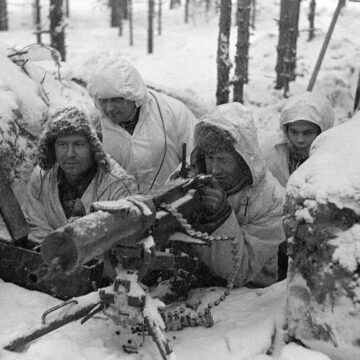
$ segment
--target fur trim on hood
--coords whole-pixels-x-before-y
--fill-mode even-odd
[[[280,129],[284,131],[287,124],[300,120],[305,120],[315,124],[320,127],[321,133],[330,128],[334,125],[334,113],[330,103],[324,96],[318,93],[310,92],[306,92],[292,97],[285,103],[281,113],[280,124]]]
[[[99,109],[98,100],[100,99],[104,99],[120,97],[129,100],[134,101],[137,107],[139,107],[149,101],[150,97],[148,90],[141,76],[132,64],[122,58],[110,58],[108,59],[103,59],[89,77],[87,84],[87,89],[91,97],[95,98],[95,104]]]
[[[256,185],[264,175],[266,171],[265,164],[259,147],[256,130],[250,110],[240,103],[228,103],[216,107],[216,109],[202,118],[200,122],[196,125],[194,135],[194,154],[199,150],[203,153],[210,153],[226,151],[236,151],[245,162],[250,172],[253,184]],[[202,169],[201,164],[195,164],[197,169]],[[200,161],[198,156],[195,162]]]
[[[231,152],[235,150],[234,146],[235,142],[236,142],[234,138],[227,130],[220,128],[215,125],[207,123],[203,123],[203,125],[196,128],[195,137],[195,142],[199,149],[204,153],[208,154],[212,154],[220,152]]]
[[[106,173],[110,171],[110,166],[108,158],[96,134],[96,131],[91,126],[86,114],[75,107],[68,107],[56,111],[46,123],[45,128],[40,137],[38,147],[37,161],[39,166],[44,170],[50,170],[56,163],[54,143],[58,137],[73,134],[80,134],[85,136],[89,143],[94,160],[98,167],[103,169]]]

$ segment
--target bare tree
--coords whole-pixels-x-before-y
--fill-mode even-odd
[[[353,109],[354,113],[359,110],[360,104],[360,71],[358,77],[356,92],[355,93],[354,103],[354,107]]]
[[[129,29],[129,45],[132,46],[133,44],[133,17],[132,4],[132,0],[127,0],[128,2],[128,7],[127,5],[128,11]]]
[[[42,35],[41,16],[41,9],[40,0],[35,0],[34,6],[35,8],[35,19],[36,33],[37,43],[40,44],[42,43]]]
[[[70,15],[70,7],[69,0],[66,0],[66,17],[69,17]]]
[[[308,18],[309,22],[309,26],[308,41],[310,41],[314,38],[315,26],[314,27],[315,18],[316,0],[310,0]]]
[[[0,0],[0,31],[7,31],[8,29],[8,22],[7,5],[7,1],[5,0]]]
[[[218,39],[217,62],[217,79],[216,102],[219,106],[219,104],[227,103],[229,100],[229,72],[232,65],[230,60],[229,53],[230,28],[231,26],[231,0],[221,0],[220,7],[219,34]]]
[[[176,4],[177,5],[181,5],[181,0],[170,0],[169,4],[169,8],[170,10],[174,8]]]
[[[119,32],[119,36],[122,36],[123,34],[123,9],[120,5],[119,7],[118,10],[119,14],[118,12],[118,19],[117,17]]]
[[[211,3],[210,0],[205,0],[205,19],[207,23],[209,20],[209,15]]]
[[[122,18],[127,20],[128,18],[128,4],[127,0],[120,0],[120,7],[122,11]]]
[[[237,4],[238,20],[238,28],[237,49],[235,59],[235,74],[234,78],[232,82],[234,86],[233,97],[233,102],[243,102],[243,88],[244,84],[248,82],[248,61],[249,39],[250,11],[250,5],[251,0],[238,0]]]
[[[64,28],[65,28],[63,9],[63,0],[50,0],[50,15],[49,13],[50,21],[50,36],[51,46],[58,50],[61,56],[61,60],[64,61],[66,60],[65,36]]]
[[[250,20],[250,25],[253,30],[255,30],[256,14],[257,7],[256,0],[251,0],[251,4],[250,13],[251,11]]]
[[[111,12],[111,27],[119,27],[119,22],[121,7],[120,0],[110,0]]]
[[[153,29],[154,11],[154,0],[148,0],[148,53],[153,53]]]
[[[278,53],[276,69],[277,75],[275,89],[279,89],[284,88],[284,96],[286,96],[289,88],[289,82],[295,80],[296,56],[298,32],[298,27],[300,8],[300,0],[281,0],[279,28],[279,36],[277,50]]]
[[[188,23],[189,15],[189,4],[190,0],[185,0],[185,7],[184,22],[187,23]]]
[[[158,35],[161,35],[162,31],[162,0],[158,0]]]

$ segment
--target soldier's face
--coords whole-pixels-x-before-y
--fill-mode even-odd
[[[238,183],[242,175],[242,170],[239,162],[235,153],[225,152],[220,152],[213,154],[205,154],[205,159],[207,174],[213,175],[219,182],[222,188],[225,190],[231,189],[233,187]]]
[[[303,120],[299,120],[294,122],[287,125],[287,135],[290,142],[293,146],[300,150],[308,150],[315,139],[318,136],[320,131],[317,125],[308,121]]]
[[[98,100],[100,106],[102,111],[113,123],[118,124],[129,122],[134,116],[136,112],[136,106],[134,101],[128,100],[118,97],[117,98],[101,99]]]
[[[56,161],[64,172],[66,177],[68,181],[72,181],[76,180],[81,177],[81,175],[91,167],[92,167],[94,162],[89,142],[84,135],[76,134],[63,136],[57,138],[54,144]]]

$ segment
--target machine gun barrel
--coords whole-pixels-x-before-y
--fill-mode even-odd
[[[211,176],[199,175],[186,180],[176,181],[163,189],[147,195],[134,195],[115,201],[105,201],[97,202],[92,205],[93,212],[70,223],[48,234],[41,245],[40,253],[45,264],[52,265],[56,258],[56,272],[70,273],[89,261],[103,254],[115,246],[120,245],[124,247],[137,247],[136,243],[148,236],[156,221],[156,215],[162,204],[169,204],[185,197],[190,190],[195,190],[209,183]],[[169,236],[174,229],[174,221],[161,219],[155,227],[154,233],[164,232]],[[54,269],[50,267],[50,271],[39,270],[29,275],[29,281],[38,282],[42,279],[47,279],[55,275]],[[185,212],[191,213],[196,207],[193,201],[188,201],[183,207]]]
[[[98,210],[97,204],[101,204],[101,210],[93,212],[66,225],[50,233],[44,240],[41,246],[41,256],[46,264],[52,264],[54,259],[58,259],[59,268],[63,272],[70,273],[85,263],[109,250],[121,241],[121,245],[135,246],[136,242],[144,238],[155,220],[156,210],[150,198],[143,196],[135,196],[118,200],[118,201],[95,203],[94,210]]]

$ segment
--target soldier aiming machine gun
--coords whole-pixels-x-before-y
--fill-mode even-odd
[[[128,197],[120,200],[94,203],[92,207],[93,212],[54,231],[47,236],[41,246],[41,256],[44,262],[37,270],[29,274],[28,280],[34,284],[63,273],[71,274],[84,264],[104,254],[115,253],[115,257],[116,275],[113,285],[101,289],[98,293],[86,295],[91,297],[91,301],[85,300],[85,306],[80,298],[67,301],[45,312],[42,318],[42,325],[28,334],[11,342],[5,349],[18,350],[31,341],[72,321],[82,318],[82,323],[101,310],[119,325],[135,327],[142,323],[142,331],[147,330],[157,345],[164,360],[171,358],[172,350],[164,333],[165,329],[175,330],[188,326],[213,326],[210,308],[220,303],[231,291],[233,279],[229,279],[229,283],[223,295],[212,304],[208,304],[203,313],[189,312],[185,313],[183,308],[179,311],[158,313],[158,303],[144,289],[139,282],[154,270],[172,270],[176,278],[180,260],[188,259],[181,250],[176,251],[176,246],[170,246],[174,250],[170,253],[158,251],[178,242],[210,246],[213,241],[232,240],[226,237],[215,237],[194,230],[190,224],[191,218],[198,214],[200,206],[198,189],[210,181],[210,176],[201,175],[185,180],[178,180],[163,190],[144,196],[140,195]],[[62,317],[46,325],[46,316],[59,308],[71,305],[69,311]],[[235,265],[232,277],[237,273]]]

